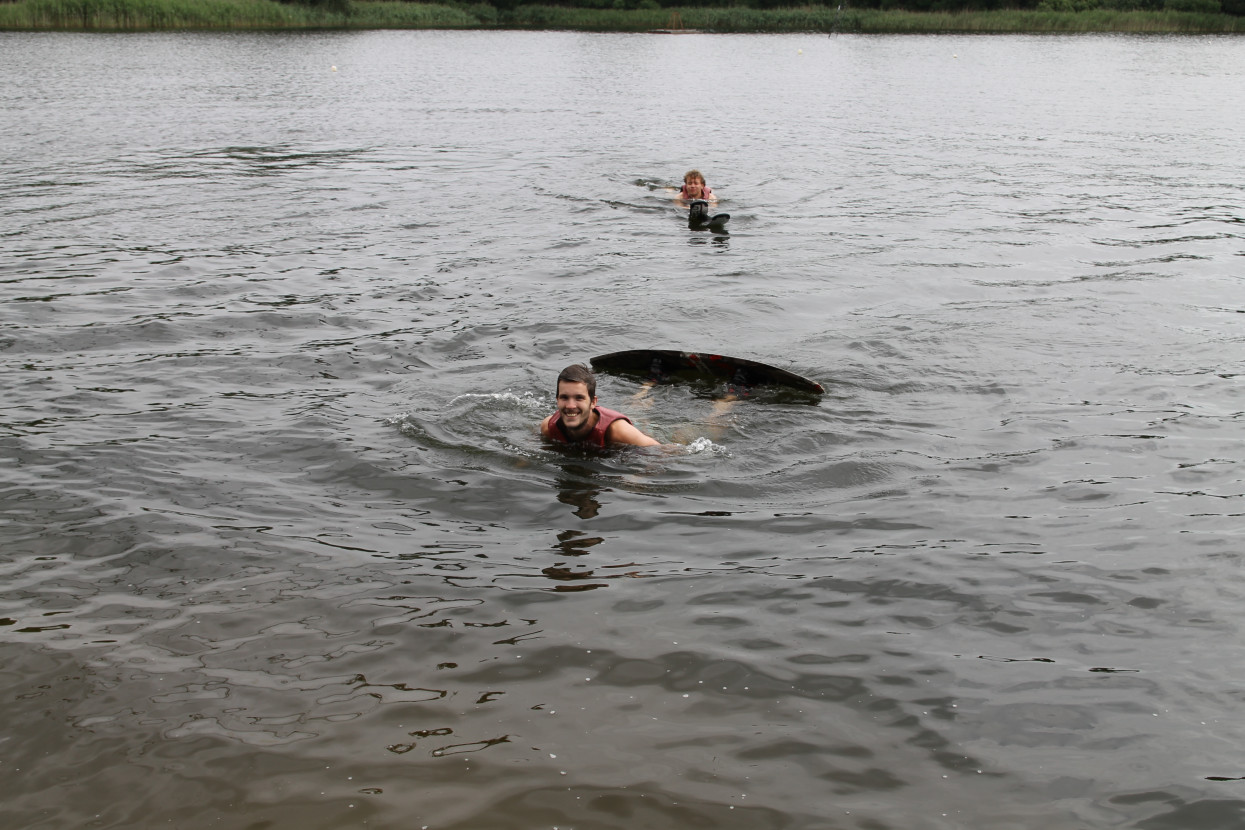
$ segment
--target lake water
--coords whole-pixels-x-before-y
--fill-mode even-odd
[[[356,32],[300,34],[0,34],[0,466],[0,799],[6,828],[290,828],[742,830],[1236,830],[1245,825],[1245,480],[1241,470],[1245,336],[1245,39],[1205,37],[933,37],[614,35],[535,32]],[[713,384],[670,384],[638,399],[636,378],[602,375],[598,395],[671,447],[598,456],[558,453],[536,435],[563,366],[628,347],[710,350],[766,361],[817,379],[828,391],[814,400],[767,390],[721,408]],[[665,189],[698,166],[732,215],[728,234],[689,230]]]

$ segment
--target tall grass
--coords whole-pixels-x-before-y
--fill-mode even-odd
[[[465,6],[428,3],[386,2],[344,3],[337,7],[275,2],[271,0],[23,0],[15,3],[0,3],[0,29],[122,31],[184,29],[428,28],[471,28],[488,27],[496,24],[496,11],[491,5]]]
[[[304,6],[284,5],[264,0],[25,0],[17,3],[0,5],[0,28],[74,30],[122,30],[210,28],[215,29],[242,28],[305,27],[325,20],[323,13]]]
[[[666,29],[676,14],[686,29],[715,32],[996,33],[1051,32],[1139,32],[1222,33],[1245,32],[1245,17],[1192,11],[1026,10],[932,13],[869,9],[843,9],[821,6],[761,10],[742,7],[669,9],[596,9],[522,5],[504,12],[489,4],[395,2],[391,0],[359,0],[319,6],[280,3],[269,0],[24,0],[0,4],[0,30],[130,31],[179,29],[434,28],[488,28],[634,32]]]

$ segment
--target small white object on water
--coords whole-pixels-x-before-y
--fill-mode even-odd
[[[331,71],[335,72],[337,71],[337,67],[334,65],[332,66],[331,67]]]

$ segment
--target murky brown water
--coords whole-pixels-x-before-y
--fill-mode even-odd
[[[1204,38],[685,36],[398,33],[89,36],[0,34],[0,245],[0,506],[1,825],[6,828],[832,828],[846,830],[1235,830],[1244,824],[1241,423],[1245,40]],[[606,351],[649,347],[717,350],[779,364],[827,385],[820,402],[763,393],[717,415],[708,389],[675,384],[637,402],[633,379],[603,376],[600,397],[681,450],[587,458],[551,452],[535,435],[560,367]],[[732,213],[729,235],[688,231],[662,189],[697,165]]]

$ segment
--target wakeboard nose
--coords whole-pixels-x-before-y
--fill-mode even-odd
[[[688,222],[689,228],[698,230],[708,228],[714,231],[724,231],[724,227],[731,215],[723,213],[724,214],[711,215],[709,211],[710,206],[707,200],[694,200],[689,203],[689,217]]]

